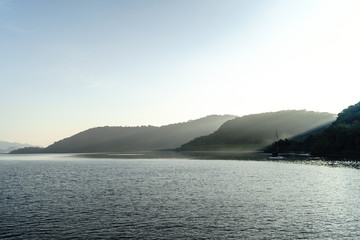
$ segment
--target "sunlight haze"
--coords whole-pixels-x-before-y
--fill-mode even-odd
[[[230,114],[241,116],[249,114],[294,109],[336,113],[359,101],[360,59],[360,1],[340,0],[336,1],[326,0],[246,0],[182,0],[176,1],[154,0],[85,0],[72,1],[22,0],[0,0],[0,63],[1,109],[0,140],[18,142],[44,146],[92,127],[103,126],[114,126],[163,125],[191,120],[214,114]]]

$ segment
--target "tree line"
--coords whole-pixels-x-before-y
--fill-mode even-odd
[[[334,155],[338,154],[347,155],[360,155],[360,103],[350,106],[338,114],[336,121],[322,131],[316,134],[312,134],[308,136],[303,140],[300,141],[284,139],[272,144],[265,149],[266,152],[270,152],[274,150],[277,143],[281,152],[306,152],[311,153],[314,155]]]

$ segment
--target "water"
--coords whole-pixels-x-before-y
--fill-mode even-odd
[[[360,239],[360,173],[357,169],[341,167],[331,167],[279,162],[259,161],[164,159],[119,158],[115,159],[109,158],[91,159],[78,156],[56,155],[8,156],[0,155],[0,238],[19,239],[70,239],[74,238],[89,239],[222,239]]]

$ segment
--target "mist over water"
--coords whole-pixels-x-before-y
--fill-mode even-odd
[[[187,158],[142,158],[138,157],[106,158],[86,158],[78,156],[59,155],[8,156],[0,155],[0,238],[20,239],[87,238],[172,239],[176,238],[195,239],[326,239],[355,239],[360,237],[359,183],[360,177],[359,170],[351,168],[319,166],[300,164],[249,160],[245,161],[215,160],[195,160]]]

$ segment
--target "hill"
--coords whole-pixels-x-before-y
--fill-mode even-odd
[[[304,144],[310,145],[311,152],[316,155],[330,155],[334,154],[349,155],[360,155],[360,102],[345,109],[340,113],[339,113],[336,121],[323,131],[316,135],[312,135],[305,139]]]
[[[215,132],[207,136],[199,137],[181,146],[178,150],[183,151],[212,150],[253,150],[261,148],[269,144],[274,141],[274,136],[275,130],[277,130],[280,138],[290,138],[310,130],[330,123],[334,121],[336,116],[332,114],[328,113],[315,112],[302,110],[289,110],[285,111],[273,112],[249,115],[241,117],[238,117],[225,123]]]
[[[8,153],[14,150],[26,147],[31,147],[31,145],[27,144],[23,144],[15,142],[12,142],[0,141],[0,153]]]
[[[203,118],[182,123],[168,125],[160,127],[149,126],[133,127],[99,127],[86,130],[77,134],[54,143],[43,150],[44,153],[78,153],[109,152],[145,151],[168,149],[176,148],[196,137],[209,134],[215,131],[225,122],[236,117],[231,115],[211,115]],[[39,149],[29,148],[12,153],[28,153],[34,151],[39,153]]]

